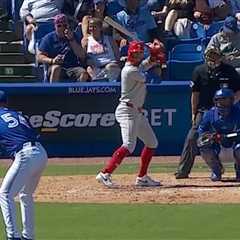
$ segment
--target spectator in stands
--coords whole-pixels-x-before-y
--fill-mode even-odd
[[[37,60],[41,63],[49,65],[50,82],[55,82],[64,80],[66,76],[72,80],[70,81],[89,81],[90,78],[87,72],[83,67],[83,63],[85,63],[86,55],[85,51],[81,46],[80,40],[74,35],[70,28],[66,15],[60,14],[55,17],[54,21],[55,27],[55,31],[48,34],[43,38],[40,44],[37,55]]]
[[[174,26],[178,19],[187,19],[192,20],[194,19],[193,14],[194,14],[195,2],[194,0],[166,0],[165,4],[162,10],[163,11],[156,12],[152,12],[153,15],[159,19],[160,19],[165,22],[164,25],[165,35],[166,37],[173,36],[173,32]],[[185,23],[186,27],[188,26]]]
[[[25,33],[26,38],[30,41],[28,47],[29,52],[35,54],[33,34],[37,27],[37,22],[40,22],[53,21],[53,19],[58,13],[59,15],[63,4],[63,0],[24,0],[24,1],[20,9],[20,15],[21,19],[25,22]]]
[[[157,30],[157,26],[155,20],[146,6],[146,2],[141,1],[137,0],[122,0],[118,2],[125,8],[123,10],[117,13],[116,18],[118,22],[128,30],[134,34],[135,34],[137,38],[145,42],[149,42],[153,41],[154,38],[159,38],[156,34]]]
[[[91,18],[89,21],[89,31],[90,35],[86,38],[82,38],[82,46],[86,51],[88,55],[88,59],[87,63],[88,67],[88,72],[92,79],[103,78],[105,74],[109,81],[114,81],[118,80],[121,69],[119,65],[120,55],[118,46],[115,40],[110,36],[103,33],[102,20],[98,18]]]
[[[230,65],[222,62],[222,54],[218,49],[213,47],[205,50],[205,57],[206,61],[204,64],[197,66],[194,70],[191,84],[192,92],[191,100],[192,120],[192,126],[187,135],[182,152],[178,168],[175,174],[176,178],[179,179],[188,178],[194,162],[194,160],[198,153],[197,142],[198,135],[197,130],[202,118],[203,114],[214,105],[212,100],[215,93],[218,89],[225,87],[232,89],[235,93],[235,100],[236,102],[240,100],[240,76],[234,68]]]
[[[195,5],[195,9],[194,16],[197,20],[206,25],[210,25],[212,21],[216,21],[223,20],[230,14],[230,9],[229,5],[226,0],[194,0],[196,1]]]
[[[91,14],[87,15],[84,16],[81,23],[83,37],[89,36],[87,35],[90,34],[89,29],[89,21],[92,17],[97,18],[99,18],[102,22],[106,14],[106,0],[93,0],[94,4],[94,10],[93,8]],[[104,27],[106,27],[105,24]]]
[[[225,62],[230,64],[235,67],[238,72],[240,73],[240,31],[237,19],[233,16],[230,16],[225,19],[223,27],[221,31],[213,36],[208,44],[207,48],[211,48],[213,47],[219,49],[219,51],[223,54]]]
[[[231,7],[232,15],[236,17],[238,20],[239,22],[240,20],[240,1],[238,0],[229,0]]]

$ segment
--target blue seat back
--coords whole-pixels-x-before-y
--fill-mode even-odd
[[[211,37],[220,31],[224,24],[224,20],[220,21],[214,22],[212,22],[208,29],[206,31],[206,38],[210,38]]]
[[[167,62],[167,67],[168,77],[167,75],[168,80],[175,81],[190,81],[192,78],[192,74],[195,67],[203,63],[205,61],[203,60],[185,61],[171,60]]]
[[[180,45],[176,45],[169,53],[168,60],[174,60],[185,61],[189,61],[194,60],[192,61],[199,60],[203,60],[204,56],[204,46],[201,44],[178,44]]]

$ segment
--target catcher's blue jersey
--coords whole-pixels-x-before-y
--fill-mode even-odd
[[[34,142],[37,140],[38,136],[35,131],[29,124],[25,117],[19,113],[15,111],[10,110],[7,108],[0,107],[0,142],[1,150],[3,150],[5,154],[12,157],[15,153],[21,149],[24,143],[29,142]]]
[[[240,129],[240,110],[237,106],[233,106],[230,113],[229,114],[226,118],[223,118],[219,113],[217,108],[213,107],[203,115],[203,117],[198,129],[198,133],[201,135],[205,132],[216,132],[221,134],[225,134],[233,132]]]

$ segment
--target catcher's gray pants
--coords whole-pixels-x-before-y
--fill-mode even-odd
[[[198,151],[197,143],[198,135],[197,130],[201,121],[202,117],[204,112],[198,112],[196,116],[195,122],[192,126],[188,133],[187,137],[186,137],[184,145],[180,159],[179,165],[177,171],[178,174],[184,175],[188,175],[190,172],[192,168],[194,161],[195,157],[199,154],[199,149]]]
[[[220,160],[219,161],[219,156],[221,149],[221,147],[217,147],[211,146],[209,147],[204,147],[200,149],[200,152],[202,157],[206,162],[210,169],[215,173],[221,174],[222,166],[222,164]],[[236,171],[240,171],[240,144],[236,144],[238,145],[233,146],[232,150],[233,152],[233,156],[235,164],[234,163],[235,169]]]

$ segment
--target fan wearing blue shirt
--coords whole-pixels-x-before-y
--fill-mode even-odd
[[[33,194],[37,186],[42,173],[47,163],[47,159],[48,159],[46,151],[38,140],[39,136],[29,124],[25,117],[21,114],[8,108],[7,107],[7,97],[4,91],[0,91],[0,147],[4,154],[14,159],[4,178],[0,190],[0,204],[6,229],[7,240],[34,240],[34,209]],[[18,230],[16,218],[16,209],[14,199],[18,194],[21,207],[22,227],[23,225],[22,234]]]

